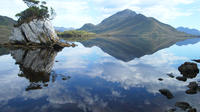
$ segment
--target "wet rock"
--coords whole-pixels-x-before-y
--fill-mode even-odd
[[[62,80],[67,80],[67,78],[65,77],[63,77]]]
[[[181,65],[178,69],[183,76],[187,78],[195,78],[199,72],[199,70],[196,63],[186,62],[185,63]]]
[[[163,79],[161,78],[157,79],[160,81],[163,81]]]
[[[193,89],[195,89],[195,91],[198,87],[198,83],[196,82],[190,82],[188,86],[188,88]]]
[[[194,108],[190,109],[189,108],[188,112],[196,112],[198,111]]]
[[[196,94],[197,92],[197,90],[191,89],[190,89],[185,92],[188,94]]]
[[[200,59],[196,60],[191,60],[196,62],[199,63],[200,63]]]
[[[172,93],[167,89],[160,89],[159,92],[163,95],[167,97],[168,99],[172,99],[174,97]]]
[[[172,74],[174,73],[170,73],[166,75],[170,76],[169,77],[173,78],[176,77]]]
[[[188,88],[191,88],[185,92],[188,94],[196,94],[198,89],[198,85],[197,82],[190,82],[188,86]]]
[[[63,77],[62,80],[68,80],[72,77],[68,76],[67,77]]]
[[[73,43],[72,44],[71,46],[73,47],[76,47],[77,45]]]
[[[187,78],[186,77],[179,76],[175,78],[180,81],[185,81],[183,82],[187,81]]]
[[[53,47],[56,51],[59,51],[63,49],[64,47],[58,44],[54,44]]]
[[[30,43],[39,44],[49,44],[57,42],[59,39],[50,21],[46,20],[40,20],[36,19],[28,23],[24,23],[18,27],[15,27],[12,32],[10,37],[9,38],[10,43],[17,44],[15,43],[22,44]]]
[[[176,102],[175,106],[180,108],[184,110],[191,109],[193,107],[189,106],[191,105],[186,102]]]
[[[176,110],[176,108],[171,108],[173,109],[169,109],[168,111],[165,112],[175,112]]]
[[[29,85],[26,89],[26,91],[35,90],[42,89],[41,85],[33,83]]]
[[[45,84],[42,86],[47,87],[48,87],[48,84]]]

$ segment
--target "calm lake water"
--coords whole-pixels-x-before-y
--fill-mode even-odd
[[[131,52],[114,52],[117,54],[121,53],[120,56],[112,56],[113,53],[109,53],[110,50],[95,46],[85,47],[86,43],[75,43],[79,45],[74,48],[65,48],[61,51],[55,51],[48,49],[27,50],[23,49],[15,49],[5,52],[1,52],[0,61],[0,112],[164,112],[175,107],[177,111],[184,111],[174,106],[176,102],[187,102],[194,108],[200,111],[200,94],[189,95],[185,93],[188,83],[192,81],[200,81],[200,76],[190,79],[185,82],[179,81],[175,78],[171,78],[166,74],[171,73],[175,76],[181,76],[178,70],[178,67],[185,62],[192,62],[192,59],[200,59],[200,39],[190,39],[185,41],[179,42],[167,48],[161,49],[157,51],[145,52],[135,56],[126,56]],[[168,89],[173,93],[174,97],[173,99],[168,99],[164,96],[160,94],[159,89]],[[163,79],[163,81],[158,81],[159,77]],[[136,55],[139,52],[134,51]],[[132,51],[131,54],[135,54]]]

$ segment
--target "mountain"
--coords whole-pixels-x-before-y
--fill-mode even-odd
[[[116,35],[149,35],[153,36],[162,35],[169,35],[181,36],[185,36],[185,33],[179,32],[174,28],[169,25],[162,23],[155,19],[151,17],[147,17],[141,14],[138,14],[131,10],[128,9],[121,11],[109,17],[104,20],[99,24],[98,25],[94,25],[90,23],[85,25],[78,30],[85,30],[91,32],[97,33],[97,34]]]
[[[0,16],[0,26],[9,26],[11,27],[17,22],[11,18],[4,16]]]
[[[184,27],[178,27],[177,30],[181,32],[187,33],[188,34],[200,36],[200,31],[196,29],[192,29]]]
[[[54,27],[55,30],[61,32],[72,30],[76,29],[75,28],[71,28],[59,27]]]
[[[3,43],[8,42],[8,38],[10,34],[14,24],[17,22],[11,18],[3,16],[0,16],[0,43]]]

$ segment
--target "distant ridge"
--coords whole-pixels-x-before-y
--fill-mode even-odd
[[[11,18],[4,16],[0,16],[0,35],[1,33],[0,38],[0,43],[4,43],[8,42],[8,39],[10,34],[13,27],[16,22],[16,21]]]
[[[200,36],[200,31],[196,29],[192,29],[185,27],[178,27],[177,30],[181,32],[182,32],[193,35]]]
[[[160,35],[171,35],[180,36],[184,36],[187,34],[177,31],[176,29],[169,25],[162,23],[155,19],[151,17],[147,17],[141,14],[138,14],[131,10],[128,9],[121,11],[103,20],[100,24],[96,25],[94,25],[90,23],[86,24],[78,30],[85,30],[91,32],[93,32],[99,34],[118,35],[149,35],[153,36]]]
[[[0,25],[2,26],[6,26],[13,27],[13,25],[17,22],[11,18],[4,16],[0,16]]]
[[[76,29],[75,28],[71,28],[70,26],[70,28],[60,27],[54,27],[55,30],[61,32],[72,30]]]

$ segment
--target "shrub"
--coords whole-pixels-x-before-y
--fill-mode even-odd
[[[33,20],[34,19],[41,19],[45,20],[46,19],[51,19],[49,20],[53,19],[56,14],[55,13],[54,9],[52,8],[49,9],[46,5],[46,2],[44,1],[41,2],[36,0],[23,0],[25,4],[29,7],[27,9],[17,14],[16,15],[17,19],[18,18],[17,24],[14,26],[19,26],[24,23],[26,22],[27,23]]]

